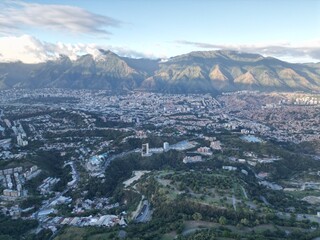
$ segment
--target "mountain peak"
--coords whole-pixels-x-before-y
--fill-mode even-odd
[[[70,59],[67,55],[63,54],[59,54],[58,58],[55,60],[59,62],[70,61]]]
[[[119,58],[119,56],[113,52],[109,50],[99,49],[95,49],[89,54],[92,55],[93,59],[96,61],[105,61],[109,58],[111,57],[111,58],[115,57]]]
[[[98,52],[104,55],[112,55],[119,56],[110,50],[101,49],[97,49]]]

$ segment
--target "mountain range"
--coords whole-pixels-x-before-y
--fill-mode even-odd
[[[285,62],[277,59],[256,54],[233,51],[199,51],[173,57],[165,60],[157,59],[138,59],[122,57],[110,51],[100,50],[98,55],[82,55],[76,60],[71,60],[66,56],[60,56],[57,60],[34,64],[25,64],[21,62],[0,63],[0,89],[19,88],[43,88],[52,87],[57,88],[90,89],[130,90],[137,89],[152,91],[178,93],[192,93],[205,92],[216,93],[224,91],[250,90],[271,91],[297,91],[320,92],[320,63],[298,64]]]

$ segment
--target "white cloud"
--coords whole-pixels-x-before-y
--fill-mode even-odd
[[[181,45],[189,45],[201,49],[209,49],[218,50],[218,49],[225,50],[234,50],[238,51],[255,53],[259,53],[265,56],[271,56],[282,59],[287,61],[296,62],[308,62],[306,61],[319,62],[320,60],[320,40],[311,41],[297,44],[292,44],[285,42],[276,43],[272,44],[264,43],[248,45],[231,45],[215,44],[200,42],[196,42],[181,40],[175,42]]]
[[[0,60],[3,61],[15,61],[20,60],[24,62],[29,63],[40,62],[48,60],[51,57],[46,52],[43,44],[38,40],[27,35],[24,35],[20,37],[0,37],[0,55],[1,53]]]
[[[61,43],[63,42],[52,43],[41,41],[36,38],[29,35],[23,35],[18,37],[14,36],[0,37],[0,61],[21,61],[27,63],[37,63],[57,59],[61,55],[65,55],[69,57],[73,60],[76,60],[80,55],[91,54],[95,56],[99,55],[98,49],[110,50],[121,56],[137,58],[161,58],[166,57],[147,50],[144,52],[140,52],[132,49],[126,46],[104,45],[98,45],[93,43],[89,44],[77,43],[78,44]],[[320,41],[312,41],[297,45],[291,45],[287,43],[267,44],[245,45],[220,45],[204,43],[181,41],[176,41],[180,45],[189,45],[192,47],[200,50],[209,49],[215,50],[220,49],[227,49],[245,52],[259,53],[265,56],[272,56],[290,62],[308,62],[312,61],[316,62],[320,62]]]
[[[99,53],[98,49],[108,49],[122,56],[138,58],[144,57],[155,58],[155,56],[149,53],[144,53],[136,51],[126,47],[118,46],[105,45],[87,44],[77,43],[79,44],[69,44],[60,42],[56,43],[50,43],[41,41],[29,35],[23,35],[19,37],[12,36],[8,37],[0,37],[0,61],[3,62],[21,61],[25,63],[36,63],[43,62],[56,59],[61,55],[67,55],[70,59],[75,60],[81,55],[87,54],[91,54],[96,57]]]
[[[79,7],[64,5],[29,3],[18,1],[4,1],[0,6],[1,9],[0,14],[0,33],[3,35],[9,35],[13,33],[19,33],[19,30],[26,27],[46,29],[46,30],[61,31],[66,33],[85,34],[92,34],[107,35],[111,33],[105,29],[111,27],[118,27],[121,25],[121,21],[109,17],[93,13]]]

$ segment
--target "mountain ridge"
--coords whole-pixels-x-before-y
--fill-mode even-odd
[[[100,49],[94,54],[83,55],[72,61],[68,56],[60,55],[58,59],[36,64],[25,64],[21,62],[0,63],[0,89],[15,88],[41,88],[45,87],[102,89],[119,90],[127,90],[140,89],[152,91],[180,93],[207,92],[215,93],[223,91],[251,90],[270,91],[311,91],[320,92],[320,63],[312,63],[302,64],[290,63],[271,57],[264,57],[259,54],[241,52],[229,50],[207,51],[196,51],[172,57],[164,61],[157,59],[137,59],[119,56],[111,51]]]

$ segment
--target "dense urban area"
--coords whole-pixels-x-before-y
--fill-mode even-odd
[[[0,172],[1,210],[0,239],[196,239],[316,239],[320,234],[320,95],[300,92],[282,93],[250,91],[228,92],[214,96],[210,94],[170,94],[135,91],[115,93],[107,90],[75,90],[46,88],[37,90],[13,89],[0,91]]]

